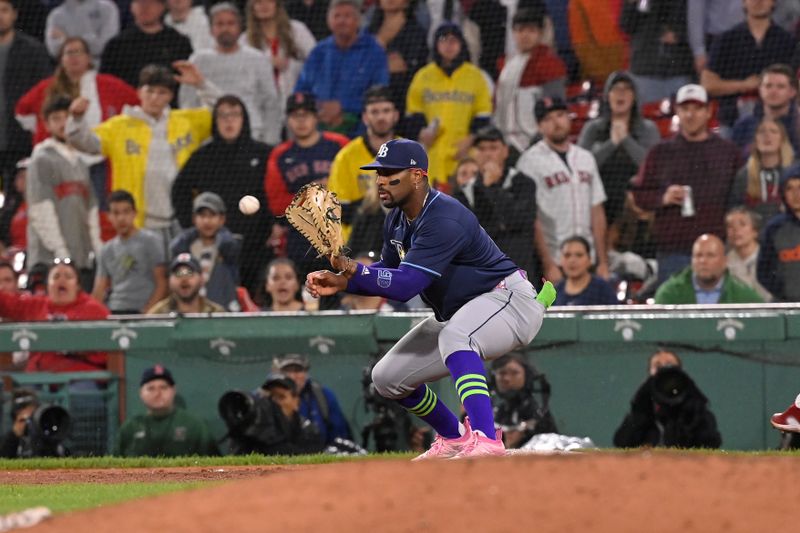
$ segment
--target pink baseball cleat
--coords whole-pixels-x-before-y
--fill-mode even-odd
[[[800,433],[800,409],[793,403],[787,410],[782,413],[777,413],[772,416],[770,421],[773,426],[778,429],[787,432]]]
[[[463,450],[452,458],[457,459],[478,457],[487,456],[506,456],[506,450],[502,440],[502,432],[498,429],[496,433],[495,441],[476,432],[473,432],[471,441],[463,448]]]
[[[437,434],[430,448],[425,452],[411,461],[422,461],[436,459],[448,459],[453,458],[463,450],[473,440],[473,434],[470,427],[468,418],[464,420],[465,432],[461,437],[448,439]]]

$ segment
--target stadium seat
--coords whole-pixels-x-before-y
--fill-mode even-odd
[[[574,138],[578,136],[585,123],[597,117],[599,113],[600,102],[596,99],[591,101],[568,103],[568,109],[571,120],[571,134]]]

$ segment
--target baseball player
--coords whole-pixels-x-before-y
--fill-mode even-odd
[[[555,288],[547,281],[539,295],[522,272],[496,245],[479,224],[474,214],[456,200],[429,187],[427,178],[428,156],[419,143],[405,139],[394,139],[382,145],[374,162],[360,168],[376,171],[379,196],[384,207],[391,208],[384,225],[384,243],[380,262],[365,265],[344,257],[331,258],[332,267],[341,272],[319,271],[307,275],[306,286],[313,296],[331,295],[341,291],[405,301],[418,294],[433,308],[434,314],[407,333],[374,367],[372,377],[377,391],[384,397],[396,400],[410,412],[431,425],[438,434],[431,448],[417,459],[464,457],[506,454],[500,432],[495,430],[492,407],[483,363],[531,342],[540,329],[545,311],[555,299]],[[451,375],[469,421],[463,425],[426,384]]]

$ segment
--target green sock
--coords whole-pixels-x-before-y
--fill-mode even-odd
[[[540,302],[546,309],[552,305],[556,298],[556,291],[553,285],[550,281],[545,281],[541,289],[538,293],[536,300]]]

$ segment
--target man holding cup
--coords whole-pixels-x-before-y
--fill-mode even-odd
[[[689,84],[679,88],[675,101],[676,114],[679,120],[679,131],[674,137],[663,141],[652,148],[646,157],[633,183],[634,201],[639,208],[654,212],[653,235],[657,244],[658,275],[659,283],[690,265],[693,241],[701,234],[708,233],[723,237],[725,233],[724,221],[728,197],[735,174],[741,165],[739,150],[734,144],[721,138],[710,130],[709,123],[712,116],[707,93],[703,87],[695,84]]]

